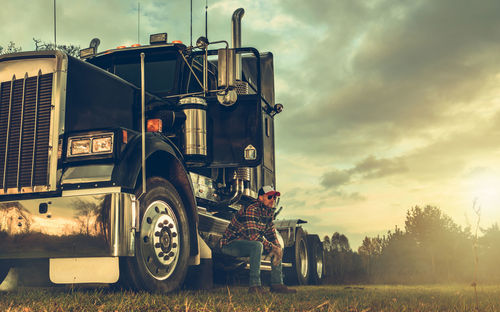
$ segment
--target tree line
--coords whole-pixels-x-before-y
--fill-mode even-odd
[[[79,56],[80,46],[72,45],[57,45],[57,49],[63,51],[72,56],[77,57]],[[34,51],[54,50],[55,45],[52,43],[43,42],[43,41],[39,39],[33,38],[35,48]],[[0,55],[5,54],[20,52],[22,51],[22,47],[17,46],[14,42],[10,41],[6,47],[0,46]]]
[[[500,272],[497,268],[497,263],[500,259],[500,229],[497,223],[487,228],[479,228],[477,232],[471,226],[461,227],[437,207],[428,205],[424,207],[415,206],[407,211],[404,230],[397,227],[388,231],[385,235],[373,237],[365,237],[361,245],[356,252],[351,249],[347,237],[339,233],[334,233],[331,237],[325,236],[323,241],[325,256],[325,283],[395,283],[399,284],[422,283],[477,282],[496,283],[500,282]]]

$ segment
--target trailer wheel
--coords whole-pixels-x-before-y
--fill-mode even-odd
[[[139,290],[144,290],[156,292],[170,292],[179,288],[184,281],[188,268],[188,264],[190,235],[187,216],[181,198],[173,185],[161,177],[153,177],[147,179],[147,193],[140,197],[140,232],[136,234],[134,257],[126,258],[122,262],[123,266],[121,284]],[[139,197],[142,186],[135,192]]]
[[[323,277],[324,256],[323,249],[323,245],[319,239],[318,235],[307,235],[307,241],[309,253],[310,275],[309,280],[310,284],[315,285],[321,284]]]
[[[292,247],[285,248],[284,254],[284,258],[286,262],[291,262],[292,266],[291,270],[285,270],[285,279],[288,284],[306,285],[309,279],[310,270],[309,269],[309,265],[308,248],[306,239],[306,235],[303,229],[299,227],[296,231],[295,243]]]

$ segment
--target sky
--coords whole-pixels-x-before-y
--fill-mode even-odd
[[[345,234],[355,250],[365,236],[382,235],[396,226],[404,229],[405,213],[413,206],[435,205],[460,225],[475,224],[477,216],[473,213],[473,203],[481,207],[481,227],[487,228],[500,219],[500,0],[366,0],[317,0],[313,1],[293,0],[208,0],[208,39],[230,41],[230,22],[232,11],[241,7],[245,9],[242,25],[242,45],[274,53],[276,102],[284,104],[284,111],[275,119],[277,187],[282,194],[280,205],[284,207],[281,218],[299,218],[309,221],[305,229],[322,237],[337,232]],[[86,48],[93,37],[101,39],[100,50],[138,43],[147,44],[150,33],[168,32],[169,39],[190,43],[190,1],[140,0],[140,15],[137,0],[57,0],[57,44],[74,44]],[[53,42],[53,0],[2,0],[0,45],[6,47],[11,40],[24,50],[34,50],[33,38]],[[205,32],[205,0],[193,0],[193,41]]]

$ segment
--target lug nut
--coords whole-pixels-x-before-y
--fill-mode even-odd
[[[163,223],[160,222],[158,225],[159,228],[163,228]]]
[[[168,226],[169,228],[173,228],[173,224],[169,224]]]
[[[163,223],[164,224],[168,224],[168,220],[164,220]]]
[[[148,236],[144,236],[143,241],[145,242],[143,243],[148,243],[149,239],[149,237]]]
[[[166,261],[168,261],[170,259],[169,256],[164,256],[163,260],[164,259]]]
[[[158,255],[159,257],[163,257],[164,255],[163,251],[162,253],[161,251]]]
[[[173,257],[174,255],[173,251],[172,253],[171,251],[168,255],[168,256]]]
[[[155,246],[155,248],[160,248],[161,246],[161,244],[160,243],[156,243]]]
[[[172,245],[172,248],[176,248],[177,246],[176,242],[175,244],[174,242]]]
[[[157,233],[156,231],[154,235],[157,237],[158,237],[162,234],[161,233],[157,231]]]
[[[176,232],[172,232],[172,237],[176,237],[177,235],[177,233]]]

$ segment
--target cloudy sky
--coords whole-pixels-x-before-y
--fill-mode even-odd
[[[208,36],[210,40],[230,39],[230,17],[235,8],[244,7],[246,12],[242,22],[243,46],[253,46],[262,51],[272,51],[275,57],[276,98],[286,109],[276,118],[278,187],[282,193],[283,217],[307,219],[310,232],[330,235],[336,231],[346,234],[356,249],[365,235],[373,236],[398,226],[403,229],[406,211],[413,206],[436,205],[462,226],[475,221],[472,206],[475,198],[482,208],[481,226],[487,227],[500,219],[500,0],[399,0],[318,0],[314,1],[292,0],[208,0]],[[137,0],[57,0],[57,44],[77,44],[85,48],[93,37],[101,38],[101,50],[125,44],[147,43],[149,33],[168,32],[170,41],[178,39],[190,44],[189,0],[141,0],[139,36]],[[0,44],[5,47],[12,40],[25,51],[34,49],[33,37],[48,42],[53,40],[53,0],[2,0]],[[193,0],[193,38],[203,35],[205,0]]]

